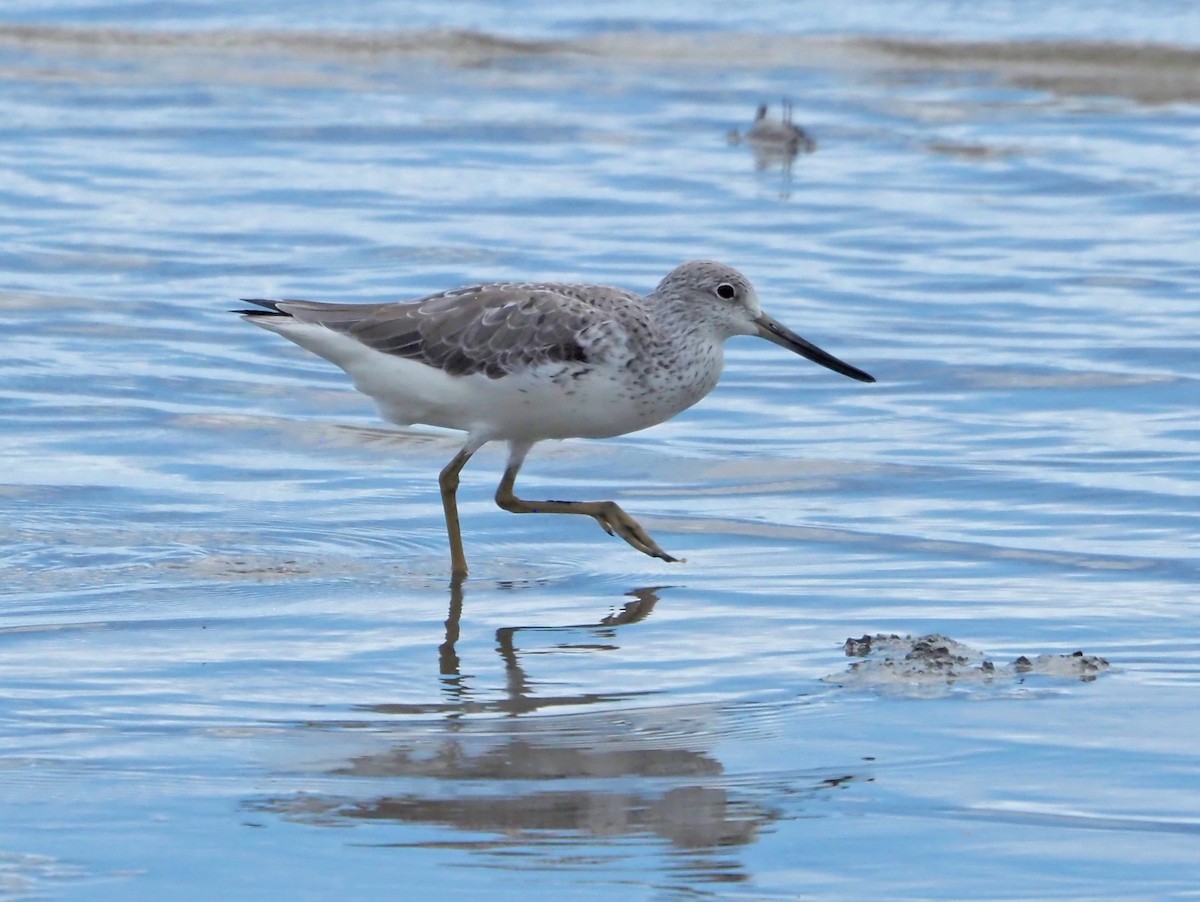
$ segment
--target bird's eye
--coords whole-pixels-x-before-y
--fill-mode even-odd
[[[733,285],[726,283],[721,283],[716,287],[715,292],[718,297],[725,300],[732,300],[736,295],[736,290]]]

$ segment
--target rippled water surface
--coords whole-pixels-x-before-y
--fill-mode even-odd
[[[366,4],[163,4],[153,20],[133,6],[13,2],[0,17],[0,326],[0,898],[394,898],[398,887],[447,898],[743,896],[749,898],[1162,898],[1200,888],[1200,596],[1200,51],[1192,6],[998,3],[966,23],[956,5],[796,4],[512,7]],[[722,386],[677,420],[618,440],[538,445],[521,476],[528,497],[615,498],[686,564],[647,559],[582,518],[514,517],[492,504],[503,452],[487,448],[467,466],[460,497],[472,578],[451,586],[436,474],[459,447],[454,434],[388,428],[336,368],[228,313],[241,296],[378,302],[490,279],[596,280],[646,292],[679,261],[705,255],[739,267],[777,318],[880,380],[863,386],[751,338],[732,341]],[[786,96],[817,144],[793,159],[727,137]],[[847,656],[847,637],[941,635],[929,647],[969,649],[957,662]]]

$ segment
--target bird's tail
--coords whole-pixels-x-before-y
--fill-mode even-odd
[[[236,309],[229,312],[252,317],[290,317],[292,315],[278,308],[279,301],[265,299],[241,298],[241,302],[254,304],[263,309]]]

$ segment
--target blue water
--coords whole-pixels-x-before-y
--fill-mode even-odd
[[[373,898],[419,888],[423,897],[750,898],[1166,898],[1200,889],[1200,632],[1200,156],[1200,23],[1191,4],[962,4],[521,5],[32,3],[19,0],[0,13],[0,335],[0,899]],[[450,585],[436,474],[459,446],[455,435],[388,428],[334,367],[226,312],[243,296],[378,302],[490,279],[580,279],[646,290],[679,261],[705,255],[739,267],[780,321],[880,380],[861,386],[751,338],[731,342],[725,379],[711,397],[669,424],[616,440],[539,445],[521,476],[528,497],[616,498],[684,565],[647,559],[582,518],[514,517],[492,504],[503,453],[487,448],[466,468],[460,499],[472,576],[460,592]],[[843,640],[871,633],[945,634],[1004,665],[1021,655],[1099,655],[1111,666],[1086,680],[1068,670],[978,679],[857,679]],[[817,150],[787,161],[726,139],[787,95]]]

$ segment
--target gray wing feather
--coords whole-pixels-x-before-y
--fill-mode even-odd
[[[543,284],[508,284],[468,287],[406,303],[351,305],[293,301],[280,301],[280,309],[301,321],[317,323],[348,335],[381,352],[416,360],[454,375],[481,373],[495,379],[542,364],[595,362],[616,352],[625,332],[620,320],[641,310],[638,296],[616,289],[587,288],[586,298],[578,286]]]

